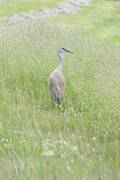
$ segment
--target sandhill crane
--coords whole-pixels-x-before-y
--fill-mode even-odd
[[[53,71],[49,77],[48,85],[51,97],[53,101],[53,102],[58,104],[62,101],[64,94],[64,76],[63,76],[61,71],[62,69],[63,54],[66,52],[70,53],[74,53],[70,51],[65,49],[66,48],[60,48],[60,50],[59,48],[57,52],[58,56],[58,63],[57,68]]]

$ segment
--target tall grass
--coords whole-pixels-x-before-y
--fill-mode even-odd
[[[111,44],[107,45],[101,42],[96,42],[95,38],[91,32],[79,26],[72,26],[59,24],[57,25],[44,20],[31,23],[21,23],[8,26],[0,25],[0,175],[1,179],[40,179],[51,180],[55,179],[59,180],[72,179],[70,180],[87,179],[103,179],[107,180],[120,179],[120,125],[119,121],[120,117],[120,63],[119,59],[120,55],[119,46]],[[63,102],[60,107],[54,107],[48,93],[47,83],[49,75],[56,66],[57,62],[57,56],[56,52],[58,47],[65,47],[74,51],[74,55],[65,55],[63,65],[63,73],[66,79],[65,92],[65,97]],[[65,28],[67,26],[70,28]]]
[[[120,127],[119,122],[120,112],[119,95],[120,82],[119,75],[120,62],[119,60],[120,52],[118,47],[103,45],[105,44],[96,43],[89,33],[79,28],[79,34],[72,26],[70,30],[65,30],[64,27],[55,27],[51,24],[38,22],[30,24],[20,24],[7,27],[1,26],[0,33],[0,111],[0,173],[1,179],[33,179],[111,179],[119,179],[120,155],[119,151],[120,143]],[[63,73],[66,79],[65,98],[62,105],[58,108],[53,106],[50,99],[47,87],[48,76],[52,70],[56,67],[57,61],[56,51],[58,47],[66,47],[74,51],[74,55],[66,55],[64,59]]]

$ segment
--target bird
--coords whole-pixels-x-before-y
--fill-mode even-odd
[[[48,86],[51,98],[55,104],[60,104],[62,102],[64,95],[64,86],[65,80],[63,75],[62,74],[63,58],[64,53],[72,53],[72,54],[74,53],[64,48],[59,48],[57,52],[58,58],[58,64],[55,70],[50,74],[48,82]]]

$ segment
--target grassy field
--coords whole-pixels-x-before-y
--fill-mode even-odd
[[[36,9],[46,8],[53,7],[58,3],[64,1],[62,0],[8,0],[8,2],[2,3],[0,3],[0,18],[5,16],[12,15],[12,14],[17,13],[24,12]]]
[[[120,43],[119,38],[120,28],[119,19],[120,17],[118,12],[120,5],[119,1],[113,1],[101,0],[101,2],[95,1],[75,16],[64,16],[48,18],[38,21],[30,23],[20,23],[7,26],[0,26],[0,121],[0,179],[6,179],[19,180],[23,179],[34,180],[88,180],[119,180],[120,178],[120,79]],[[51,102],[48,91],[47,86],[48,77],[52,70],[56,67],[57,61],[56,51],[58,47],[65,47],[74,51],[74,55],[66,55],[64,59],[63,73],[66,79],[65,96],[63,103],[60,107],[55,107]],[[113,35],[117,35],[115,41]],[[113,17],[113,8],[115,15]]]

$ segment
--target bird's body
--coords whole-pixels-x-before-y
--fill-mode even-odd
[[[49,89],[51,97],[55,103],[60,103],[62,100],[64,96],[64,81],[65,83],[64,77],[60,71],[57,70],[59,69],[55,69],[51,74],[49,78]]]
[[[62,54],[64,51],[72,53],[72,52],[69,51],[64,49],[65,48],[62,48],[58,50],[58,64],[57,68],[53,71],[49,77],[49,80],[48,85],[51,97],[54,102],[58,104],[61,103],[62,100],[64,96],[64,86],[65,80],[63,75],[62,74]]]

